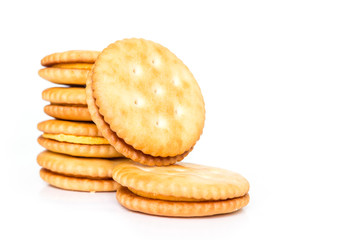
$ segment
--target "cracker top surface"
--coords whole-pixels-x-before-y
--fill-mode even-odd
[[[86,99],[85,88],[81,87],[54,87],[46,89],[42,92],[42,97],[43,99],[52,103],[63,104],[79,104],[86,105]]]
[[[249,182],[240,174],[223,169],[190,163],[178,163],[170,166],[156,167],[145,166],[130,160],[125,160],[115,167],[113,171],[113,179],[123,186],[146,192],[160,194],[170,196],[192,198],[214,200],[225,199],[243,196],[249,191]]]
[[[48,120],[41,122],[37,125],[38,130],[39,130],[45,133],[58,134],[67,134],[81,136],[86,136],[101,137],[102,135],[94,123],[81,122],[69,121],[59,120],[51,119],[53,120]]]
[[[96,59],[100,53],[99,51],[81,50],[69,50],[71,51],[60,52],[51,54],[44,57],[41,61],[41,65],[46,66],[50,66],[54,64],[65,63],[94,63]]]
[[[94,97],[100,113],[113,131],[128,144],[136,149],[153,156],[175,156],[183,153],[191,148],[199,138],[203,129],[205,117],[204,101],[199,87],[194,77],[185,64],[166,48],[156,43],[142,39],[125,39],[109,45],[99,56],[93,68],[92,83]]]

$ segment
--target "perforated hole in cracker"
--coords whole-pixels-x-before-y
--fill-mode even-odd
[[[182,115],[184,111],[182,107],[181,106],[177,106],[176,108],[175,106],[174,113],[175,115],[180,116]]]
[[[155,88],[154,86],[153,93],[156,95],[162,95],[164,91],[163,90],[160,86],[156,86]]]
[[[167,124],[166,125],[166,120],[161,118],[160,118],[156,120],[155,125],[160,128],[165,128]]]
[[[136,65],[134,64],[131,69],[133,70],[131,70],[133,75],[140,76],[142,73],[142,69],[140,65]]]

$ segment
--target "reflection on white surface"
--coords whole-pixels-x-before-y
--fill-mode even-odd
[[[102,205],[104,202],[113,201],[115,198],[115,192],[98,192],[92,193],[88,192],[74,191],[65,190],[50,186],[51,185],[45,185],[39,192],[39,197],[46,201],[55,202],[58,204],[65,204],[69,203],[76,204],[90,203],[97,204],[101,203]]]

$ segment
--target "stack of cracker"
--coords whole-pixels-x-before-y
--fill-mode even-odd
[[[112,170],[112,177],[117,186],[116,198],[121,205],[131,210],[154,215],[183,217],[204,216],[233,212],[247,205],[249,201],[249,182],[239,174],[227,170],[188,163],[180,163],[192,150],[202,134],[205,118],[205,109],[203,97],[199,86],[191,72],[182,61],[166,48],[159,44],[143,39],[125,39],[111,44],[85,64],[92,64],[91,70],[80,69],[86,65],[81,61],[85,58],[72,58],[71,62],[63,59],[61,63],[52,61],[43,63],[47,68],[39,71],[42,77],[56,83],[81,85],[86,83],[86,89],[78,88],[56,89],[57,94],[45,93],[56,90],[46,90],[42,96],[51,103],[44,110],[50,115],[67,121],[52,120],[63,126],[76,123],[76,127],[47,127],[49,122],[39,123],[39,129],[45,133],[39,139],[39,143],[50,151],[61,153],[50,157],[53,159],[67,155],[86,157],[99,157],[106,158],[123,156],[128,159],[99,162],[99,166],[105,166]],[[44,176],[49,173],[54,174],[75,175],[78,179],[83,176],[76,172],[67,172],[53,169],[41,161],[42,156],[38,155],[38,163],[49,170],[42,170],[42,178],[54,186],[70,189],[55,183]],[[89,71],[83,74],[80,81],[58,80],[61,70],[71,71],[68,68],[77,68],[72,71]],[[88,131],[80,131],[80,126],[87,125]],[[91,121],[95,123],[82,123],[73,121]],[[78,165],[79,160],[70,165]],[[56,70],[50,70],[55,66]],[[90,65],[85,66],[90,69]],[[79,97],[69,97],[74,95]]]
[[[43,180],[54,186],[64,189],[82,191],[115,191],[119,185],[111,179],[114,166],[120,162],[119,158],[124,156],[114,149],[102,135],[92,121],[87,106],[84,84],[85,85],[88,73],[100,52],[94,51],[66,51],[68,52],[57,53],[46,56],[40,62],[45,68],[39,70],[39,75],[43,78],[57,84],[69,85],[71,86],[54,87],[44,90],[42,94],[42,98],[51,103],[44,107],[45,114],[55,118],[38,123],[38,129],[44,133],[38,139],[39,144],[48,150],[39,154],[37,158],[37,163],[41,166],[40,175]]]

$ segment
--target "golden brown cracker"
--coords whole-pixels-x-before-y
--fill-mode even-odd
[[[98,145],[80,144],[61,142],[54,140],[44,138],[40,136],[38,139],[38,143],[45,148],[51,151],[59,153],[82,157],[106,158],[117,158],[124,156],[120,153],[119,153],[110,145]]]
[[[96,51],[84,50],[69,50],[71,51],[60,52],[54,53],[46,56],[41,60],[41,64],[44,66],[50,66],[55,64],[64,63],[94,63],[100,52]]]
[[[115,181],[108,179],[93,179],[74,177],[58,174],[42,168],[40,171],[40,177],[46,182],[55,187],[67,190],[79,191],[94,192],[102,192],[115,191],[120,186]]]
[[[170,166],[158,167],[151,167],[142,165],[129,160],[124,160],[117,165],[113,171],[113,179],[123,186],[150,193],[181,198],[193,198],[201,200],[224,200],[244,196],[249,190],[249,183],[242,175],[223,169],[188,163],[178,163]]]
[[[38,130],[42,131],[46,133],[59,134],[63,133],[64,134],[68,134],[80,136],[86,136],[101,137],[102,135],[94,123],[80,122],[71,121],[57,120],[45,120],[47,121],[40,122],[37,126]]]
[[[71,156],[57,153],[49,151],[42,151],[37,157],[37,163],[42,167],[54,172],[62,174],[69,176],[80,177],[96,178],[103,179],[112,179],[112,171],[115,166],[123,160],[119,158],[110,160],[108,159],[76,157]]]
[[[146,198],[136,195],[124,187],[119,187],[116,194],[116,197],[119,203],[126,208],[131,210],[154,215],[166,216],[175,217],[197,217],[214,215],[228,213],[236,211],[247,205],[249,201],[249,195],[247,194],[241,197],[225,200],[213,201],[191,202],[167,201]]]
[[[55,118],[67,120],[80,121],[92,121],[90,114],[86,105],[73,105],[67,104],[63,105],[55,104],[49,104],[51,105],[47,105],[44,107],[44,111],[46,114]]]
[[[54,87],[46,89],[42,92],[42,98],[45,100],[50,102],[54,104],[76,104],[87,105],[86,100],[85,88],[81,87]]]
[[[166,48],[154,42],[142,39],[125,39],[109,45],[98,57],[92,71],[92,86],[94,99],[101,115],[112,130],[121,139],[135,149],[152,156],[168,157],[181,155],[192,148],[202,133],[205,117],[204,101],[199,86],[189,69],[172,53]]]
[[[87,76],[90,71],[91,70],[81,69],[73,69],[51,68],[43,68],[38,71],[39,76],[43,78],[44,79],[57,84],[78,85],[85,85]]]

